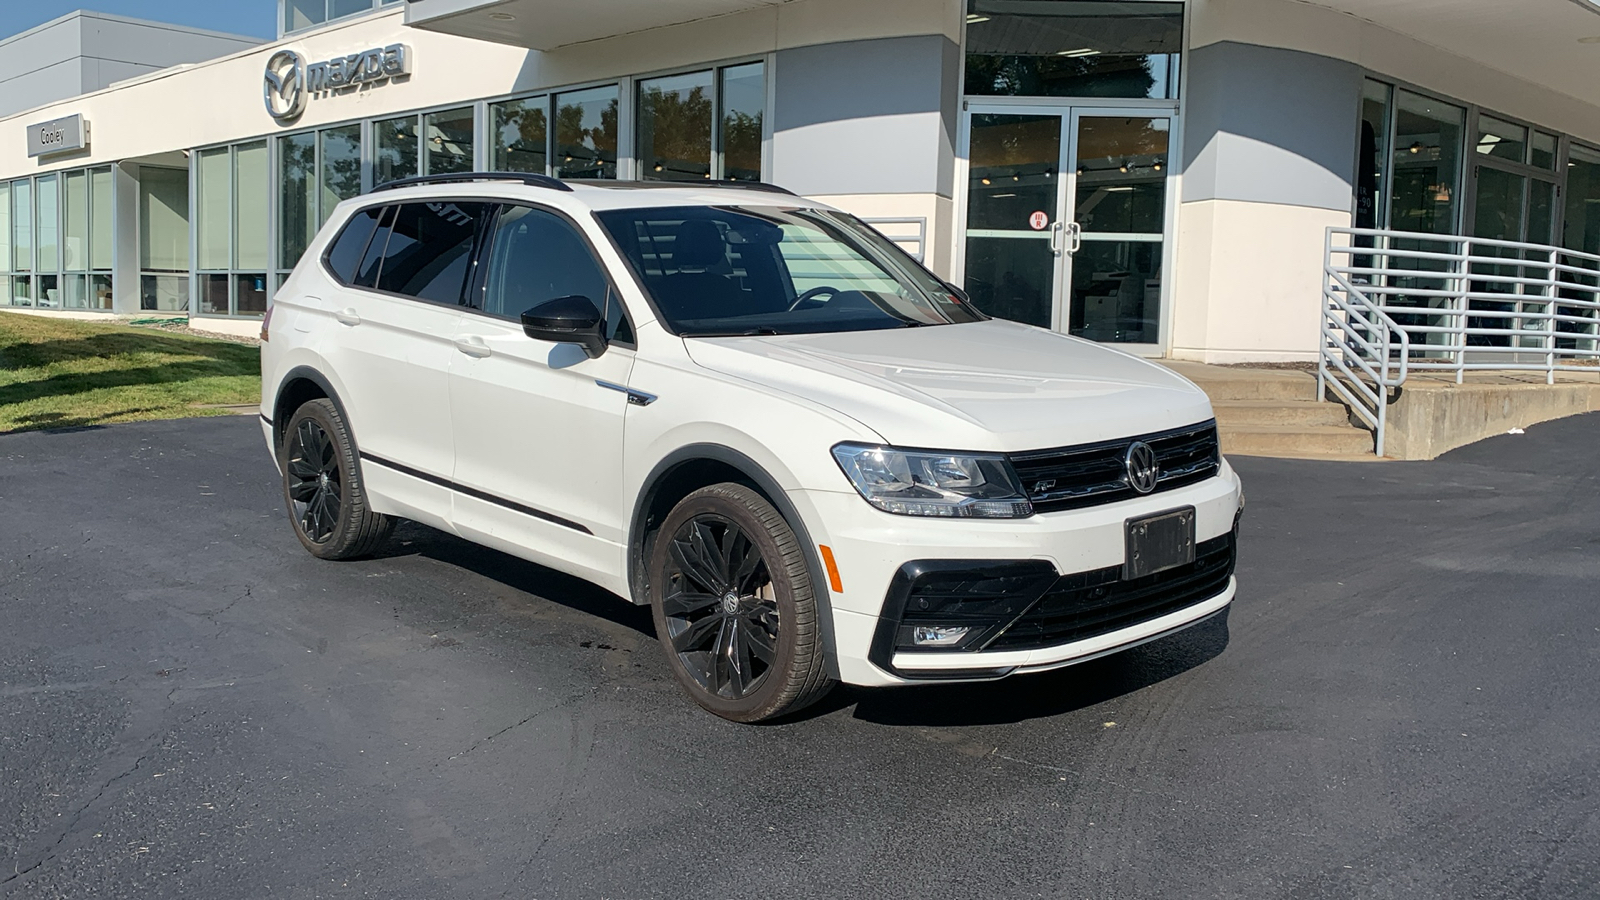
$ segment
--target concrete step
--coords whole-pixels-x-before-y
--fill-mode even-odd
[[[1281,400],[1229,400],[1212,402],[1220,428],[1227,428],[1264,425],[1321,426],[1349,426],[1349,413],[1343,405],[1329,402]]]
[[[1316,377],[1314,373],[1289,370],[1243,369],[1167,360],[1163,364],[1189,379],[1206,392],[1214,402],[1258,400],[1316,401]]]
[[[1352,426],[1250,425],[1220,428],[1221,448],[1225,454],[1253,456],[1327,458],[1374,458],[1373,438],[1370,432]]]

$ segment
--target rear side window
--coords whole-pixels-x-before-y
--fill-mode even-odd
[[[376,282],[377,289],[437,303],[457,305],[462,301],[473,245],[487,205],[481,203],[437,201],[399,204],[389,233]]]
[[[396,207],[383,208],[378,226],[356,270],[355,278],[351,283],[357,287],[375,288],[384,253],[395,217]]]
[[[601,310],[607,325],[608,339],[632,343],[633,337],[627,319],[603,269],[583,237],[570,222],[553,213],[535,207],[503,206],[494,229],[482,307],[485,313],[515,320],[524,312],[546,301],[567,296],[585,296]]]
[[[347,284],[354,283],[360,262],[365,254],[380,223],[381,216],[386,210],[382,206],[362,210],[353,215],[332,243],[326,255],[327,264],[339,280]]]

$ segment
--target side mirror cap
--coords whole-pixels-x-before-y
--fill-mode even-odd
[[[558,343],[574,343],[580,345],[589,359],[603,355],[607,347],[604,322],[597,306],[591,299],[580,295],[570,295],[546,301],[522,313],[520,318],[525,334],[532,339]]]

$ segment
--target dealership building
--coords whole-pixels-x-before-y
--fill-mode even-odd
[[[0,304],[70,316],[188,313],[200,327],[248,332],[335,204],[398,177],[479,170],[535,172],[570,178],[766,181],[866,219],[992,313],[1154,355],[1220,363],[1317,358],[1332,228],[1366,248],[1394,233],[1476,237],[1584,254],[1600,253],[1600,13],[1594,0],[1114,0],[279,0],[279,38],[268,42],[81,13],[0,42]],[[1576,313],[1561,323],[1563,347],[1593,347],[1595,328]]]

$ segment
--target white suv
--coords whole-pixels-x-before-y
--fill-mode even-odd
[[[535,175],[475,174],[408,179],[339,205],[278,294],[263,330],[263,431],[280,469],[295,534],[314,556],[337,560],[374,552],[401,516],[591,581],[652,610],[675,677],[701,707],[738,722],[764,720],[818,700],[835,681],[867,686],[988,679],[1068,665],[1175,632],[1220,612],[1231,602],[1241,484],[1221,454],[1208,397],[1165,367],[1063,334],[989,318],[886,239],[851,216],[763,184],[570,183]]]

